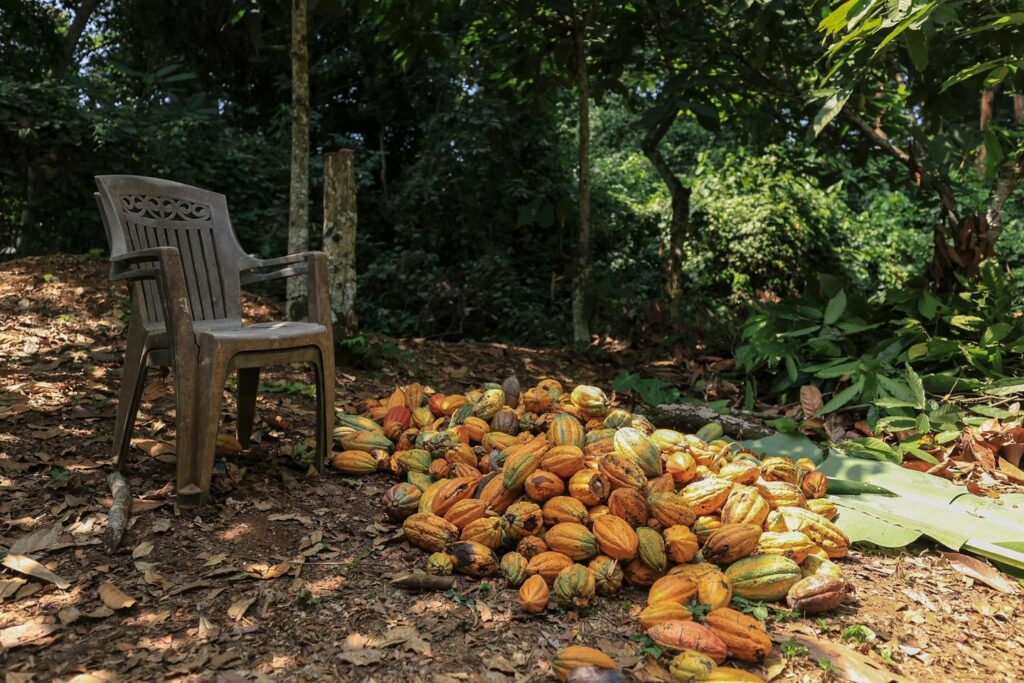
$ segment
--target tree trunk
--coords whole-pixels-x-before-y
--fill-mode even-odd
[[[291,46],[292,86],[292,138],[290,172],[290,197],[288,239],[288,253],[296,253],[308,250],[309,238],[309,120],[310,115],[308,50],[307,39],[307,0],[293,0]],[[289,278],[287,290],[287,313],[291,319],[301,316],[303,291],[302,283],[296,278]]]
[[[18,254],[24,254],[32,249],[32,238],[38,234],[37,216],[35,210],[43,190],[44,168],[48,156],[56,154],[56,150],[51,149],[30,161],[26,169],[25,200],[20,219],[20,232],[16,242],[15,249]],[[61,59],[52,66],[51,75],[54,82],[63,83],[72,67],[76,65],[75,50],[89,20],[97,8],[100,0],[83,0],[62,39]]]
[[[323,245],[327,256],[329,273],[328,278],[335,340],[354,336],[357,328],[355,312],[356,280],[356,252],[357,208],[353,150],[343,149],[324,156],[324,208]]]
[[[670,194],[672,211],[669,244],[668,272],[669,278],[667,291],[669,302],[670,319],[676,331],[682,331],[686,326],[684,312],[684,299],[685,277],[683,270],[683,259],[685,246],[691,238],[690,207],[691,192],[673,171],[661,152],[658,146],[670,128],[677,115],[677,111],[673,111],[649,130],[642,142],[642,150],[665,184]]]
[[[573,341],[575,346],[582,347],[590,345],[590,331],[592,267],[589,244],[590,240],[590,205],[591,185],[589,156],[590,136],[589,113],[589,78],[587,65],[586,36],[587,24],[594,7],[590,5],[587,16],[580,16],[578,5],[574,10],[572,19],[578,102],[578,172],[579,176],[578,201],[578,236],[576,248],[575,278],[573,284],[572,308],[573,320]]]

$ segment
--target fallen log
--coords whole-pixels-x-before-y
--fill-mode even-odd
[[[654,407],[650,417],[658,427],[667,427],[690,433],[695,432],[708,423],[715,422],[720,424],[725,434],[737,440],[754,439],[770,436],[776,432],[765,426],[738,416],[721,414],[704,404],[663,404]]]
[[[115,471],[108,476],[107,481],[110,487],[112,496],[112,503],[109,514],[107,526],[103,535],[103,544],[109,553],[114,552],[120,544],[131,517],[131,496],[127,481],[120,472]]]
[[[408,590],[433,591],[442,591],[452,589],[456,580],[454,576],[442,576],[419,573],[409,573],[398,576],[391,580],[391,585]]]

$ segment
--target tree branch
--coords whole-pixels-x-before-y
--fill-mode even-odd
[[[62,60],[55,65],[53,71],[54,79],[63,80],[67,72],[74,64],[74,58],[75,50],[89,20],[99,4],[99,0],[83,0],[74,17],[63,40]]]
[[[986,218],[990,229],[994,234],[992,238],[993,243],[1002,231],[1002,215],[1005,204],[1012,192],[1024,177],[1024,152],[1017,155],[1013,162],[1002,164],[998,172],[995,183],[990,194],[986,214]]]

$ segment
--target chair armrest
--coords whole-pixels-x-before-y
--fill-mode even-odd
[[[160,291],[168,330],[173,340],[182,339],[192,340],[193,330],[193,318],[189,304],[188,291],[179,251],[175,248],[164,246],[133,251],[111,257],[111,270],[110,279],[115,282],[120,281],[139,281],[151,279],[155,281]],[[146,264],[150,267],[137,267]]]
[[[326,254],[321,251],[311,251],[265,260],[257,260],[241,269],[240,283],[244,285],[300,275],[307,275],[306,283],[308,307],[308,320],[331,328],[332,317],[328,289],[329,288]],[[256,269],[279,266],[286,266],[266,273],[250,272]]]
[[[300,275],[308,274],[310,259],[321,252],[302,252],[285,256],[268,259],[256,259],[241,269],[240,282],[242,286]],[[258,269],[278,267],[276,266],[288,266],[268,272],[251,272]]]

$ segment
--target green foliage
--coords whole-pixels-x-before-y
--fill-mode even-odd
[[[633,393],[643,402],[651,406],[678,402],[680,396],[679,389],[666,381],[655,378],[643,378],[638,374],[623,370],[612,382],[612,386],[615,391],[621,393]]]
[[[665,650],[658,646],[647,634],[637,633],[631,633],[627,635],[628,639],[640,645],[637,653],[650,655],[656,661],[660,659],[665,652]]]
[[[743,613],[749,614],[760,621],[766,621],[770,616],[776,621],[782,622],[796,620],[800,615],[795,611],[779,608],[772,604],[759,601],[746,599],[735,595],[732,599],[732,603],[741,609]]]
[[[783,656],[788,658],[803,657],[809,655],[809,650],[793,637],[792,637],[780,643],[780,650]]]
[[[845,628],[841,634],[841,639],[846,642],[861,645],[875,640],[876,636],[875,632],[866,626],[861,624],[856,624]]]
[[[980,392],[1014,392],[1022,382],[1011,377],[1024,369],[1024,325],[1011,312],[1012,293],[1007,275],[992,262],[985,263],[979,283],[962,283],[961,292],[935,295],[922,283],[887,292],[882,299],[873,299],[847,292],[842,281],[831,275],[823,275],[801,300],[760,305],[744,324],[741,344],[736,352],[738,370],[760,379],[766,394],[792,401],[799,386],[814,384],[830,397],[818,412],[819,416],[855,405],[866,407],[869,421],[880,432],[912,429],[919,433],[955,431],[963,416],[957,407],[937,402],[932,396]],[[898,461],[904,451],[922,454],[918,440],[904,441],[899,453],[875,438],[844,446]]]

